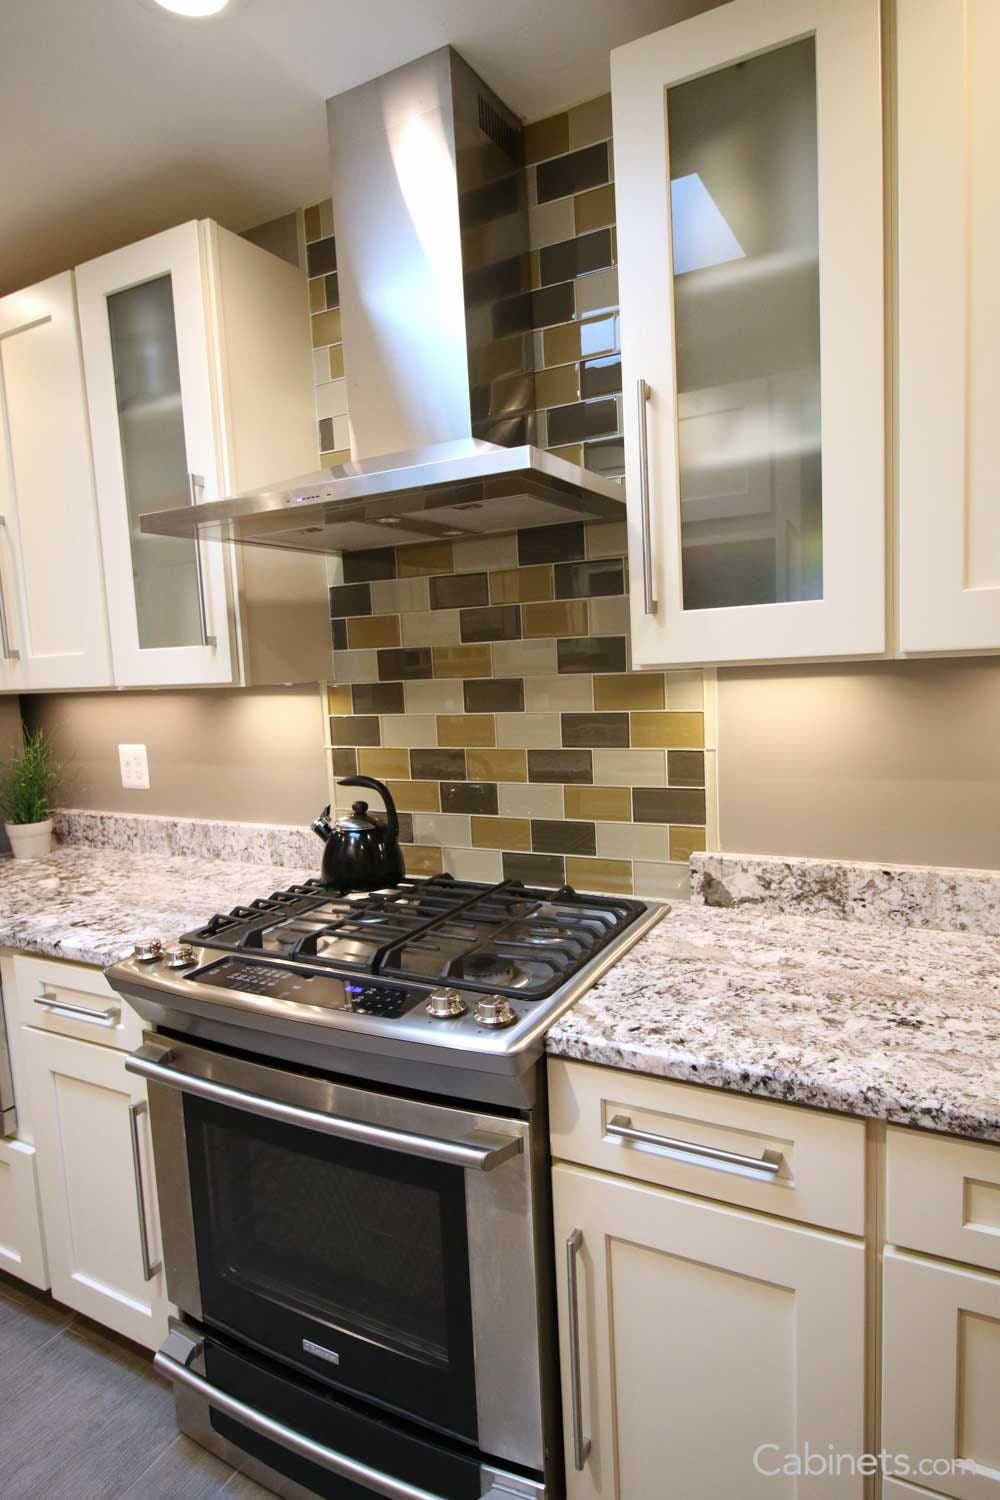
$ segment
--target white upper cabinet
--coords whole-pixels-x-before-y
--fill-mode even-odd
[[[68,272],[0,299],[0,673],[0,692],[108,686],[113,682],[89,435],[72,272]]]
[[[1000,194],[997,190],[997,161],[1000,154],[1000,9],[995,0],[897,0],[900,589],[900,645],[903,652],[972,651],[1000,648],[1000,381],[1000,299],[997,292],[997,266],[1000,255]]]
[[[643,666],[876,654],[885,651],[885,564],[883,232],[879,0],[736,0],[619,49],[611,54],[634,661]]]

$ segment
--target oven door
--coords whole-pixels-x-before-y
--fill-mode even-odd
[[[393,1096],[151,1034],[125,1065],[148,1081],[168,1292],[182,1310],[224,1333],[329,1385],[418,1420],[508,1461],[542,1469],[539,1345],[529,1125],[524,1121]]]

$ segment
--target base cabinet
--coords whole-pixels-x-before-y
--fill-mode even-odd
[[[48,1289],[49,1279],[42,1230],[36,1170],[36,1155],[34,1146],[18,1140],[0,1139],[0,1269],[43,1289]]]
[[[781,1472],[787,1456],[811,1449],[861,1453],[864,1445],[865,1271],[862,1243],[559,1163],[553,1175],[568,1500],[681,1500],[712,1500],[723,1494],[753,1500],[778,1500],[806,1494],[841,1500],[862,1500],[864,1479],[847,1475],[803,1478]],[[579,1415],[574,1434],[574,1382],[579,1370]]]

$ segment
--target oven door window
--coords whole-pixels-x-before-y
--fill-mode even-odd
[[[185,1117],[202,1305],[205,1321],[341,1389],[350,1390],[463,1437],[477,1438],[464,1170],[460,1168],[336,1138],[194,1098],[185,1099]]]

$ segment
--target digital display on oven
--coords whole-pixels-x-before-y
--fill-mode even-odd
[[[348,982],[327,974],[299,972],[263,962],[234,958],[225,958],[184,976],[192,981],[232,991],[387,1018],[400,1017],[420,1001],[421,991],[369,982]]]

